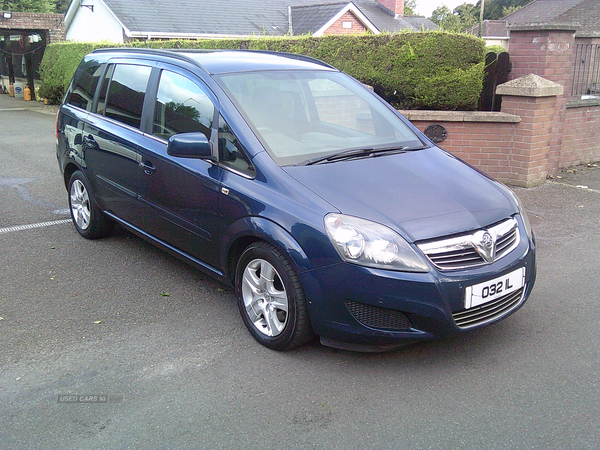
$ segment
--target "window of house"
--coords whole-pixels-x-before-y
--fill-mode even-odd
[[[153,127],[152,133],[156,136],[166,139],[176,134],[191,132],[201,132],[210,140],[211,131],[215,108],[210,99],[198,85],[184,76],[164,70],[161,75],[154,112]]]

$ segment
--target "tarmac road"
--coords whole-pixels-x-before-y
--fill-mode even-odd
[[[332,350],[315,343],[284,353],[270,351],[254,342],[241,323],[232,291],[123,230],[104,240],[90,242],[80,237],[68,220],[66,191],[61,181],[54,152],[54,116],[33,105],[22,111],[24,103],[0,94],[0,449],[180,448],[323,449],[600,449],[600,305],[600,169],[582,167],[533,189],[515,189],[529,210],[538,243],[538,280],[532,296],[520,311],[498,324],[462,337],[416,345],[385,354],[363,354]],[[71,403],[71,395],[86,396],[87,403]]]

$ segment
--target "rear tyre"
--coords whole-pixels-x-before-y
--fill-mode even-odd
[[[304,293],[298,276],[291,264],[279,250],[265,242],[256,242],[248,247],[241,256],[236,271],[236,290],[238,305],[243,321],[254,338],[263,345],[274,350],[287,350],[302,345],[315,337],[310,324]]]
[[[92,192],[83,174],[79,171],[75,171],[72,175],[69,182],[69,204],[72,220],[77,230],[84,238],[91,239],[96,239],[104,237],[110,234],[115,224],[104,215],[96,205]]]

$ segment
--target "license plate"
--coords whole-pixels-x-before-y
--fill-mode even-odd
[[[525,283],[525,268],[521,268],[512,272],[492,280],[477,284],[466,288],[465,297],[465,309],[469,309],[492,301],[496,299],[509,294],[523,287]]]

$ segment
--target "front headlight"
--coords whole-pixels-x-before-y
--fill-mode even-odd
[[[324,219],[325,229],[331,241],[343,260],[356,264],[369,267],[393,270],[415,272],[428,272],[430,268],[427,264],[408,243],[404,238],[386,226],[366,220],[340,214],[330,213]]]

